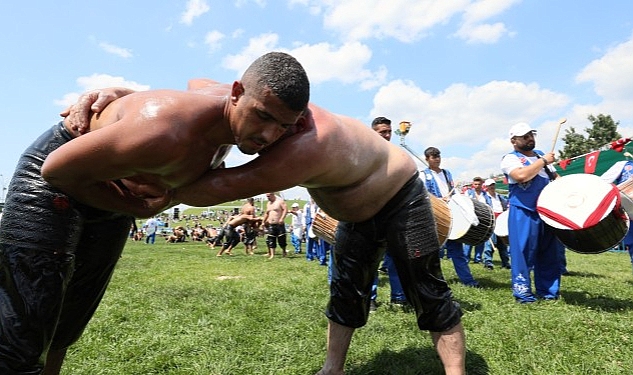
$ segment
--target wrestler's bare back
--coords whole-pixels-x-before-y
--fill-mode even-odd
[[[177,201],[196,206],[204,206],[256,195],[269,191],[279,191],[298,185],[306,187],[318,205],[335,219],[353,222],[364,221],[376,214],[416,172],[417,168],[412,159],[401,149],[383,139],[367,126],[354,119],[333,114],[310,103],[309,109],[298,124],[296,132],[270,146],[258,157],[245,165],[211,172],[193,184],[176,190]]]
[[[326,173],[317,175],[300,184],[307,188],[317,204],[331,216],[340,220],[356,222],[365,220],[375,215],[415,173],[417,168],[412,159],[401,149],[383,139],[367,126],[355,119],[330,113],[316,106],[311,106],[312,118],[318,129],[317,139],[324,151],[319,159],[319,163],[326,162],[330,167]]]
[[[204,93],[163,90],[130,94],[110,104],[101,114],[93,117],[90,123],[90,132],[63,145],[47,158],[43,171],[49,181],[54,180],[60,188],[87,204],[100,208],[119,208],[113,206],[115,197],[109,202],[99,202],[97,197],[90,197],[90,184],[106,181],[120,180],[132,194],[157,196],[169,189],[190,183],[210,169],[219,165],[230,149],[228,145],[235,142],[224,113],[230,90],[230,85],[219,85],[215,90],[208,90]]]

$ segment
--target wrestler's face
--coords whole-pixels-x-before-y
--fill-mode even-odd
[[[230,117],[230,123],[236,145],[244,154],[254,154],[276,141],[291,127],[298,121],[303,112],[291,110],[269,89],[258,90],[246,88],[237,82],[233,84],[231,103],[234,107]]]

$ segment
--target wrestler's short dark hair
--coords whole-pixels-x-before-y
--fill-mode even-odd
[[[482,182],[483,184],[484,179],[478,176],[473,178],[473,182]]]
[[[242,77],[242,81],[253,83],[258,89],[268,88],[292,110],[298,111],[302,111],[306,109],[309,101],[310,89],[310,84],[306,73],[302,66],[295,58],[288,54],[281,52],[269,52],[258,58],[249,66]]]
[[[381,116],[379,116],[374,119],[371,124],[372,128],[373,128],[380,124],[383,124],[391,126],[391,120],[385,117]]]
[[[438,148],[434,147],[428,147],[424,152],[425,157],[435,156],[436,157],[440,156],[440,151]]]

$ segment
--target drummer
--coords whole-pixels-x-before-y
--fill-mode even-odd
[[[493,244],[499,254],[502,264],[502,268],[511,269],[509,260],[508,249],[505,242],[499,239],[497,235],[493,233],[489,241],[486,242],[483,254],[483,258],[484,266],[488,266],[492,267],[492,256],[494,251]],[[494,179],[488,177],[484,182],[485,193],[489,200],[496,220],[500,214],[507,210],[508,204],[507,198],[501,195],[496,192],[496,183]]]
[[[441,160],[440,150],[435,147],[428,147],[424,152],[428,168],[424,170],[422,178],[425,180],[427,191],[435,196],[448,202],[450,198],[455,192],[455,188],[451,173],[448,170],[440,168]],[[463,244],[455,240],[446,240],[445,247],[448,256],[452,261],[457,275],[461,282],[467,286],[477,288],[481,287],[474,278],[469,267],[468,260],[463,250]]]
[[[536,210],[537,199],[544,187],[559,176],[551,164],[554,160],[554,153],[550,152],[546,154],[539,150],[535,150],[536,132],[529,124],[521,122],[512,126],[509,131],[509,137],[514,150],[503,157],[500,166],[509,181],[510,203],[508,222],[509,237],[512,262],[511,269],[512,291],[516,301],[520,303],[533,303],[539,298],[547,300],[555,300],[559,298],[561,276],[563,269],[561,253],[564,253],[564,248],[551,229],[542,222]],[[533,293],[530,273],[533,269],[536,294]]]
[[[633,160],[618,161],[600,176],[604,181],[618,185],[623,183],[633,178]],[[628,232],[622,241],[622,243],[629,253],[633,265],[633,219],[630,223]]]
[[[467,189],[466,194],[469,197],[476,200],[481,203],[491,206],[492,202],[483,189],[484,179],[478,176],[473,178],[471,188]],[[473,263],[480,264],[482,261],[484,249],[484,244],[488,243],[487,239],[486,242],[478,245],[472,245],[464,244],[464,253],[470,262],[471,255],[473,248],[475,249]],[[491,270],[493,269],[492,262],[488,263],[484,263],[484,268]]]

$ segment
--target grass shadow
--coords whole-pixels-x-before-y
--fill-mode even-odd
[[[346,375],[444,375],[443,367],[437,353],[433,347],[426,347],[424,348],[407,348],[401,351],[384,350],[380,352],[369,362],[357,365],[352,365],[347,368]],[[488,365],[482,356],[469,350],[466,355],[466,367],[469,375],[488,375],[490,372]]]
[[[605,295],[600,295],[592,296],[585,292],[569,291],[562,290],[561,294],[566,304],[586,307],[597,311],[618,312],[625,310],[633,310],[633,301],[631,300],[617,299],[609,297]]]

